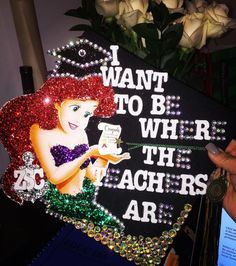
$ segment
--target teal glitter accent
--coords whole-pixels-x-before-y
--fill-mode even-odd
[[[74,196],[67,194],[61,194],[53,184],[49,183],[49,189],[44,196],[44,198],[47,202],[48,207],[47,207],[49,211],[52,211],[61,215],[80,220],[85,219],[99,226],[103,226],[103,225],[115,227],[118,229],[121,227],[119,222],[115,221],[113,217],[100,208],[92,202],[94,199],[95,187],[89,179],[85,178],[83,184],[83,192],[79,193]]]
[[[131,150],[139,148],[145,146],[149,146],[162,147],[169,148],[184,149],[197,150],[202,151],[206,151],[205,147],[194,146],[182,145],[172,145],[158,144],[142,143],[125,143],[129,146],[128,150]]]

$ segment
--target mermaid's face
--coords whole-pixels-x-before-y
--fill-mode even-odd
[[[60,104],[56,104],[55,106],[58,111],[58,115],[61,128],[67,133],[74,133],[83,130],[87,127],[90,117],[94,115],[93,114],[98,105],[98,101],[92,100],[65,100]]]

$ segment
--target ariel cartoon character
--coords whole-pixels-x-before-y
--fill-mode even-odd
[[[6,194],[14,200],[21,204],[23,201],[14,189],[15,182],[14,171],[23,165],[22,155],[26,152],[32,152],[35,156],[34,164],[38,164],[43,170],[44,174],[43,178],[49,180],[49,188],[43,197],[50,211],[55,214],[69,217],[73,219],[86,219],[93,222],[98,225],[120,226],[119,220],[110,214],[102,207],[94,201],[95,187],[94,182],[101,180],[109,164],[109,163],[116,164],[131,157],[128,152],[119,155],[113,154],[100,155],[98,146],[89,146],[86,130],[90,117],[95,116],[104,118],[112,116],[116,110],[116,106],[114,102],[114,93],[111,87],[106,87],[103,85],[102,78],[98,76],[91,76],[84,79],[76,79],[68,77],[59,77],[51,78],[44,84],[40,90],[33,94],[19,97],[7,103],[0,111],[0,125],[1,129],[0,138],[10,155],[11,161],[3,179],[3,187]],[[95,174],[94,167],[95,164],[100,166],[101,171]],[[34,178],[39,184],[42,177],[38,176]]]

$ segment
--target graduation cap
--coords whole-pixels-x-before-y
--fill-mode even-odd
[[[56,49],[48,50],[48,53],[56,57],[58,60],[56,65],[51,76],[62,77],[72,77],[77,79],[82,77],[89,76],[94,76],[99,75],[100,67],[105,64],[112,59],[111,53],[99,45],[86,39],[82,38],[75,42],[71,41],[66,45]]]
[[[159,265],[168,247],[173,241],[178,231],[186,225],[190,225],[192,231],[197,232],[197,221],[201,202],[201,197],[205,196],[208,178],[215,167],[209,160],[205,147],[209,141],[213,141],[222,148],[226,147],[236,131],[235,115],[232,111],[188,86],[147,64],[142,60],[119,47],[113,51],[119,60],[108,63],[112,59],[110,51],[112,43],[91,32],[83,34],[83,38],[71,43],[48,52],[59,59],[53,72],[55,77],[72,77],[78,79],[90,76],[97,76],[102,68],[104,85],[111,83],[116,94],[117,108],[117,114],[110,118],[95,118],[88,124],[87,131],[90,145],[98,145],[106,140],[110,148],[117,144],[121,144],[122,153],[129,152],[131,157],[116,164],[110,163],[105,174],[96,189],[85,183],[88,194],[76,194],[76,201],[73,195],[63,194],[52,188],[45,202],[47,212],[81,229],[91,237],[131,260],[135,260],[138,253],[138,262],[141,266],[153,259],[153,265]],[[71,158],[77,154],[83,154],[83,149],[79,144],[72,150],[59,144],[58,153],[62,148]],[[102,223],[111,221],[114,225],[114,230],[106,226],[100,227],[94,227],[97,217],[104,219]],[[119,218],[126,228],[120,233],[116,226],[120,223]],[[100,132],[99,122],[106,123],[106,132]],[[191,253],[192,241],[190,245],[183,243],[187,251]],[[101,171],[101,164],[95,165],[96,160],[93,165],[97,167],[94,172]],[[25,98],[21,98],[18,107],[22,108]],[[77,211],[78,205],[86,209],[81,212]],[[122,142],[116,138],[117,134],[121,136]],[[90,196],[94,193],[95,199]],[[192,222],[188,223],[189,217]]]

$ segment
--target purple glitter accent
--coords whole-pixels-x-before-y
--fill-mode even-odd
[[[81,170],[87,168],[88,164],[89,166],[90,160],[91,159],[87,159],[80,167]]]
[[[59,166],[65,163],[72,161],[77,158],[84,154],[89,148],[90,147],[86,144],[78,144],[80,145],[76,145],[74,149],[71,149],[67,147],[62,145],[58,145],[54,146],[50,149],[50,151],[53,157],[55,162],[55,166]],[[88,159],[81,165],[80,169],[84,169],[85,168],[89,165],[90,161],[90,159]]]

